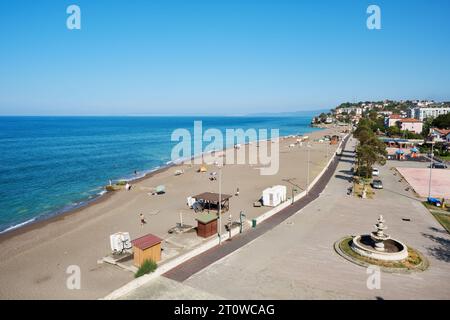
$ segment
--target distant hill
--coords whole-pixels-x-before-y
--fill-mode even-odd
[[[297,111],[290,112],[286,112],[268,113],[270,112],[262,113],[254,113],[244,115],[246,116],[252,116],[265,117],[263,116],[272,117],[285,117],[306,116],[314,116],[318,115],[323,112],[327,113],[331,110],[329,109],[319,109],[315,110]]]

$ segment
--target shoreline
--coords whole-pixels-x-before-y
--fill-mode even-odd
[[[114,195],[118,191],[106,191],[103,185],[103,191],[92,198],[87,200],[81,200],[80,203],[67,209],[60,209],[48,214],[46,217],[39,218],[39,216],[32,218],[27,221],[17,224],[17,227],[13,226],[6,229],[0,232],[0,244],[4,241],[34,230],[42,228],[52,223],[63,220],[69,216],[76,214],[92,206],[103,203]],[[166,164],[159,166],[154,170],[149,170],[142,176],[131,179],[117,179],[114,181],[126,181],[134,183],[138,183],[148,179],[160,173],[162,173],[174,167],[182,165],[187,161],[193,161],[197,158],[207,155],[210,152],[203,152],[199,155],[193,156],[189,159],[180,159],[173,161],[166,162]],[[316,130],[294,135],[295,134],[284,135],[278,137],[280,140],[294,136],[296,137],[300,136],[311,135],[310,133],[322,131],[328,129],[327,127],[322,128],[318,128],[308,125],[307,129],[315,128]],[[221,150],[215,151],[216,152],[225,152],[234,147],[225,147]],[[268,141],[271,139],[258,139],[257,142],[264,141]],[[248,146],[250,142],[256,142],[254,141],[250,141],[242,145],[244,146]]]
[[[55,222],[63,220],[69,216],[76,214],[92,206],[103,203],[114,195],[116,191],[107,191],[101,194],[100,194],[89,200],[85,201],[79,205],[73,208],[68,209],[64,211],[57,211],[49,216],[45,218],[40,219],[37,217],[32,221],[23,225],[20,225],[16,228],[5,231],[0,232],[0,243],[4,241],[34,230],[42,228],[46,226]],[[137,183],[152,177],[157,174],[162,173],[166,171],[176,165],[172,164],[168,164],[170,165],[163,166],[153,171],[149,172],[143,176],[129,181],[131,182]],[[120,179],[116,181],[120,181]]]
[[[42,221],[36,222],[0,235],[0,241],[3,249],[0,255],[0,297],[6,298],[75,299],[98,299],[130,282],[133,278],[133,274],[126,270],[103,263],[103,258],[111,252],[109,236],[116,232],[129,232],[131,238],[135,239],[150,233],[163,239],[164,254],[162,262],[178,259],[208,240],[197,236],[196,232],[190,233],[172,234],[167,232],[179,222],[181,213],[185,224],[195,226],[198,215],[186,207],[186,197],[204,192],[217,192],[219,186],[217,181],[211,181],[209,172],[216,170],[212,159],[206,159],[208,173],[198,173],[199,164],[188,164],[190,159],[186,159],[184,164],[170,164],[161,168],[134,182],[131,191],[120,190],[108,193],[82,208]],[[299,134],[281,135],[279,143],[279,171],[273,175],[260,175],[260,165],[227,163],[223,168],[222,193],[233,194],[237,187],[241,190],[239,196],[233,196],[230,202],[230,213],[235,221],[240,211],[244,211],[246,215],[246,227],[251,226],[251,221],[274,210],[266,206],[254,207],[253,204],[267,187],[280,184],[286,185],[288,194],[297,197],[307,187],[307,160],[306,143],[293,148]],[[308,137],[311,145],[310,176],[312,180],[322,172],[327,163],[327,152],[334,153],[337,145],[328,146],[319,139],[328,134],[343,134],[341,130],[333,127],[326,130],[312,130],[301,134]],[[78,290],[66,290],[67,268],[76,264],[83,273],[82,288]],[[166,186],[166,194],[157,196],[149,193],[157,186],[162,184]],[[148,223],[143,227],[139,222],[139,213],[144,214]],[[183,169],[185,173],[179,176],[174,175],[175,169]],[[249,146],[245,150],[247,155]]]

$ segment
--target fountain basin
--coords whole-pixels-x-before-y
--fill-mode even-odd
[[[390,261],[398,261],[405,260],[408,256],[408,250],[406,245],[399,241],[391,238],[383,241],[384,247],[384,251],[377,250],[375,246],[376,244],[370,235],[359,235],[354,237],[353,237],[351,246],[352,250],[362,256],[379,260]]]

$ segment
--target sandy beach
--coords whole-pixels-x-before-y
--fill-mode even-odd
[[[129,232],[132,239],[151,233],[163,239],[164,259],[169,259],[202,243],[203,239],[196,236],[194,231],[187,234],[170,235],[167,231],[179,222],[181,213],[185,224],[195,226],[195,213],[186,206],[186,197],[205,192],[219,192],[218,181],[209,181],[210,172],[218,170],[215,166],[209,165],[207,173],[197,173],[199,165],[182,164],[162,169],[133,183],[133,188],[129,191],[122,190],[110,193],[90,205],[51,219],[0,235],[0,299],[92,299],[101,298],[135,278],[133,273],[113,265],[98,262],[110,252],[109,235],[120,231]],[[262,189],[279,184],[287,186],[287,193],[290,198],[293,187],[300,192],[305,190],[307,182],[307,149],[305,145],[290,147],[296,140],[295,136],[280,139],[279,170],[276,175],[260,176],[259,165],[242,165],[226,164],[222,170],[222,193],[233,195],[230,200],[230,211],[223,215],[223,224],[227,223],[229,213],[236,222],[242,209],[249,220],[271,209],[270,207],[253,207],[253,203],[261,197]],[[326,142],[313,141],[327,135],[333,135],[346,129],[337,127],[306,134],[310,140],[310,182],[314,179],[323,168],[338,146]],[[68,275],[65,270],[72,265],[79,266],[81,271],[81,288],[77,290],[69,290],[66,285]],[[162,195],[150,195],[157,185],[165,185],[166,193]],[[148,223],[141,228],[139,219],[139,213],[143,213]],[[175,177],[174,172],[181,168],[185,173]],[[234,195],[239,187],[239,196]]]

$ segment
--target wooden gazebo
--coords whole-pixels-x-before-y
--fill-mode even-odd
[[[204,204],[204,208],[208,210],[208,212],[212,209],[219,210],[219,194],[217,193],[206,192],[193,196],[197,201],[203,200]],[[221,208],[222,213],[228,211],[229,209],[229,199],[233,196],[231,195],[225,194],[221,194],[220,196]]]

